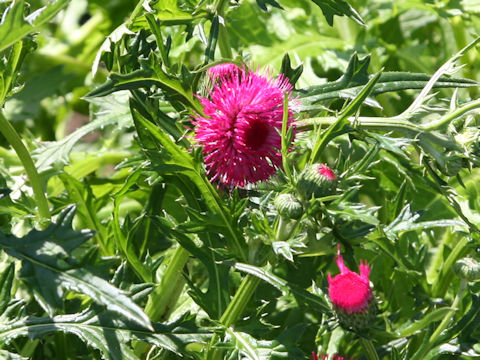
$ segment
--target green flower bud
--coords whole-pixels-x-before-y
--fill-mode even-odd
[[[274,201],[274,205],[280,215],[284,216],[291,219],[299,219],[303,214],[303,207],[299,200],[298,200],[291,194],[279,194]]]
[[[333,171],[326,164],[314,164],[305,168],[301,174],[297,184],[299,193],[303,198],[308,199],[313,197],[318,198],[334,194],[337,182],[337,177]]]
[[[468,281],[473,281],[480,280],[480,264],[477,260],[470,258],[462,258],[457,261],[454,266],[454,271],[459,277]]]

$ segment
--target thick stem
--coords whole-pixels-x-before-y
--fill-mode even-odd
[[[188,260],[190,255],[189,252],[179,245],[175,251],[161,280],[160,284],[150,295],[146,306],[145,311],[152,321],[158,321],[165,320],[169,316],[183,289],[185,282],[182,275],[183,269]]]
[[[450,282],[453,275],[451,270],[455,262],[460,258],[461,258],[467,249],[468,237],[462,236],[456,243],[455,245],[444,262],[436,279],[432,286],[432,297],[443,297],[447,290]]]
[[[50,215],[48,203],[45,194],[43,184],[32,159],[29,152],[16,131],[4,116],[0,110],[0,131],[14,150],[21,161],[24,167],[30,182],[38,208],[38,212],[42,221],[48,222],[50,219]]]
[[[428,131],[437,129],[442,127],[448,124],[455,119],[470,111],[480,107],[480,99],[478,99],[468,103],[461,107],[453,111],[448,113],[436,121],[433,121],[422,126],[422,130],[423,129]]]
[[[231,326],[243,313],[250,299],[253,295],[261,279],[249,274],[244,277],[238,289],[221,318],[220,323],[225,327]],[[219,360],[223,359],[223,350],[219,349],[213,349],[210,356],[207,358],[214,360]],[[215,335],[212,339],[211,346],[213,346],[219,340],[219,336]]]
[[[260,279],[250,274],[247,274],[242,281],[234,296],[228,305],[219,322],[225,327],[230,327],[242,314],[260,282]],[[223,359],[223,350],[219,349],[213,349],[213,347],[220,339],[219,335],[215,334],[210,343],[209,355],[206,357],[210,360],[219,360]],[[288,222],[280,216],[276,225],[275,236],[275,240],[277,241],[281,238],[286,240],[285,233],[288,232],[287,227]],[[268,262],[268,256],[265,262]]]
[[[363,338],[360,338],[361,342],[365,352],[365,354],[368,360],[379,360],[379,357],[371,340]]]
[[[460,283],[459,288],[453,303],[452,304],[452,310],[445,316],[440,324],[430,338],[429,342],[432,346],[434,344],[438,337],[446,328],[451,320],[452,317],[455,313],[460,302],[463,298],[463,295],[467,288],[468,282],[463,278]]]

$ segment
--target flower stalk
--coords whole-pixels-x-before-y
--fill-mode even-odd
[[[40,177],[30,154],[20,137],[14,128],[0,110],[0,131],[15,151],[23,165],[29,179],[38,208],[38,213],[40,217],[41,227],[43,227],[50,221],[50,213],[48,203],[45,194],[43,185]]]
[[[371,340],[364,338],[360,338],[363,348],[364,348],[365,354],[368,360],[379,360],[379,357]]]
[[[145,311],[152,321],[159,321],[166,320],[172,311],[183,289],[185,282],[182,275],[183,269],[190,256],[189,252],[179,245],[176,249],[161,280],[160,284],[149,296]]]
[[[435,346],[435,342],[444,330],[446,329],[455,313],[458,309],[458,307],[463,298],[463,296],[466,290],[468,285],[468,281],[464,279],[461,279],[458,291],[452,304],[451,309],[442,320],[441,322],[425,344],[414,355],[411,360],[419,360],[424,359],[425,355]]]
[[[228,305],[221,318],[220,323],[227,328],[233,325],[243,313],[260,282],[260,278],[250,274],[247,274],[242,281],[234,296]],[[219,335],[215,334],[210,343],[210,354],[206,358],[213,360],[219,360],[223,359],[223,349],[214,349],[213,347],[219,340]],[[287,220],[280,215],[276,225],[275,238],[277,240],[283,238],[288,231]],[[271,257],[267,257],[266,262],[268,262]]]

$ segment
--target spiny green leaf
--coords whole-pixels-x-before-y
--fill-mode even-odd
[[[303,65],[301,64],[295,68],[291,68],[291,62],[289,54],[285,54],[285,55],[282,60],[282,63],[280,73],[284,74],[286,78],[288,78],[289,81],[292,86],[294,86],[301,75],[303,71]]]
[[[144,68],[136,70],[128,74],[111,74],[108,80],[103,84],[86,95],[86,98],[101,97],[122,90],[134,90],[146,87],[148,88],[154,85],[158,86],[168,95],[179,97],[185,105],[196,112],[201,113],[202,109],[198,101],[190,92],[185,89],[180,81],[172,76],[165,73],[161,68],[157,58],[155,56],[151,56],[150,60],[142,62]]]
[[[195,184],[203,196],[207,205],[212,213],[218,216],[225,227],[225,236],[235,250],[240,259],[246,259],[245,251],[243,247],[244,241],[238,231],[233,225],[233,221],[231,215],[222,202],[217,192],[204,174],[200,171],[187,151],[182,147],[176,145],[170,137],[145,118],[138,112],[132,108],[132,114],[137,127],[146,128],[150,133],[163,147],[167,151],[162,161],[180,168],[172,171],[178,171],[187,174]]]
[[[346,72],[336,81],[303,89],[299,92],[302,100],[301,110],[313,109],[317,108],[311,104],[330,99],[353,99],[361,90],[363,85],[365,85],[373,76],[368,74],[368,66],[370,61],[370,57],[359,59],[355,52],[350,59]],[[401,72],[383,72],[371,91],[371,95],[374,96],[385,93],[411,89],[423,89],[430,79],[430,75],[421,73]],[[479,86],[478,82],[473,80],[441,76],[433,86],[435,88],[458,88]]]
[[[87,309],[81,313],[40,318],[31,316],[20,318],[6,324],[0,324],[0,337],[2,343],[8,343],[19,336],[28,336],[32,339],[42,339],[47,334],[58,332],[70,333],[77,336],[88,345],[100,351],[104,359],[115,360],[134,360],[138,359],[129,344],[133,340],[140,340],[178,354],[185,354],[187,345],[193,343],[203,343],[209,339],[210,331],[206,329],[200,329],[194,323],[192,317],[188,314],[173,322],[162,324],[154,324],[150,332],[135,325],[117,318],[110,313],[97,308]]]
[[[349,131],[349,124],[348,117],[354,114],[360,107],[371,92],[381,76],[381,72],[372,77],[369,81],[352,101],[344,108],[336,121],[326,130],[322,133],[318,132],[314,146],[309,161],[312,164],[318,162],[321,154],[329,142],[336,137]]]
[[[33,230],[23,238],[18,238],[12,235],[0,234],[0,246],[10,255],[22,260],[22,268],[21,275],[23,279],[32,289],[42,296],[47,303],[56,308],[61,308],[62,300],[62,289],[66,289],[84,294],[91,297],[94,301],[138,324],[144,328],[151,329],[150,321],[141,308],[137,305],[122,291],[116,288],[105,280],[95,275],[85,268],[81,268],[71,256],[72,251],[89,239],[93,234],[90,230],[74,231],[71,226],[76,207],[69,207],[60,214],[55,224],[51,224],[46,230],[42,231]]]
[[[93,105],[94,120],[83,126],[59,141],[42,143],[40,147],[35,150],[34,155],[36,159],[36,166],[39,171],[47,170],[52,164],[59,163],[68,163],[68,156],[77,142],[86,135],[92,132],[114,124],[118,130],[131,126],[133,124],[128,105],[128,92],[124,91],[109,95],[104,97],[100,100],[96,98],[86,98]]]
[[[359,24],[362,25],[366,25],[361,17],[358,13],[347,1],[343,0],[311,0],[320,7],[329,25],[333,27],[333,19],[335,15],[340,16],[348,16]]]

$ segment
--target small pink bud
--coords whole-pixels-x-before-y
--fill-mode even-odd
[[[342,326],[356,330],[368,327],[374,317],[376,308],[372,291],[369,282],[370,267],[368,266],[366,261],[361,261],[359,266],[360,274],[351,271],[345,264],[339,248],[336,260],[337,265],[341,273],[333,277],[328,273],[329,291],[329,295],[340,322]]]
[[[304,199],[308,200],[312,198],[319,198],[335,194],[335,192],[337,181],[337,177],[331,168],[324,164],[314,164],[304,168],[297,183],[297,187],[298,191]]]

